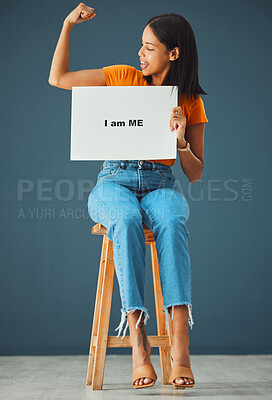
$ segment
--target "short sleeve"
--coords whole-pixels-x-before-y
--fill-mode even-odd
[[[187,121],[186,126],[188,126],[199,123],[204,123],[208,122],[208,120],[205,111],[204,104],[202,98],[199,96],[189,104],[188,109]]]
[[[105,75],[107,86],[125,86],[132,85],[134,69],[136,71],[132,66],[126,65],[110,65],[112,66],[107,66],[103,67],[103,70]]]

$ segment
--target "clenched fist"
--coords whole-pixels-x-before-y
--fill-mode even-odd
[[[67,22],[72,25],[73,25],[92,19],[96,15],[94,12],[94,8],[87,6],[83,3],[81,3],[65,18],[65,22]]]

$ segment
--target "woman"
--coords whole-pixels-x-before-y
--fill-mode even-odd
[[[122,339],[129,325],[133,362],[133,387],[138,388],[154,385],[157,377],[150,360],[151,347],[145,331],[145,326],[149,317],[148,310],[144,307],[145,241],[142,225],[143,221],[152,231],[155,238],[159,261],[161,283],[164,302],[163,309],[166,319],[166,328],[169,317],[172,317],[172,335],[173,339],[170,351],[172,363],[172,367],[169,379],[173,386],[192,387],[195,382],[190,366],[188,324],[193,325],[191,296],[191,269],[188,242],[189,233],[186,225],[189,215],[189,206],[184,196],[175,187],[175,179],[171,167],[176,159],[165,160],[108,160],[104,161],[95,186],[88,197],[88,211],[93,221],[102,223],[107,229],[107,235],[113,242],[115,267],[122,303],[120,324],[118,328],[118,337],[127,318],[127,322]],[[142,71],[127,65],[114,65],[98,69],[69,72],[69,37],[71,29],[74,25],[95,17],[94,9],[81,3],[65,19],[60,37],[53,57],[49,80],[51,85],[70,90],[75,86],[177,85],[179,98],[178,107],[173,108],[169,127],[177,136],[177,145],[181,167],[191,183],[200,179],[204,164],[204,127],[207,119],[200,94],[206,94],[198,83],[198,60],[196,44],[191,26],[182,16],[173,13],[156,16],[149,20],[143,32],[141,48],[138,53]]]

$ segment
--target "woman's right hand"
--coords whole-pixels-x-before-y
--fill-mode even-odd
[[[81,3],[65,18],[65,22],[69,22],[72,26],[73,25],[92,19],[96,15],[94,12],[94,8],[87,6],[83,3]]]

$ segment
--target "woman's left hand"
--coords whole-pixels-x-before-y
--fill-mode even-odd
[[[186,117],[183,116],[183,114],[181,106],[177,106],[179,107],[174,107],[172,110],[172,115],[170,121],[170,127],[172,132],[175,128],[176,129],[177,137],[177,147],[185,142],[185,137],[184,139],[185,134],[186,124]]]

